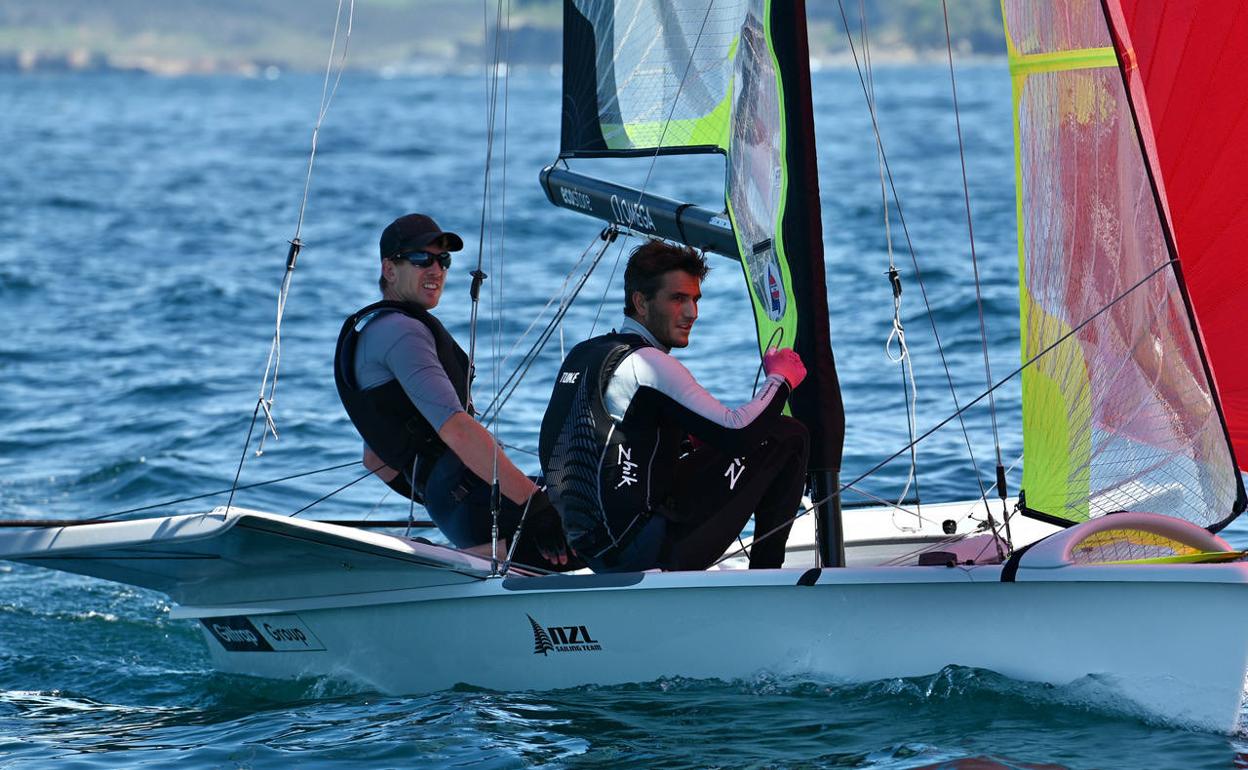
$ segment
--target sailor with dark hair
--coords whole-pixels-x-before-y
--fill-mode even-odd
[[[804,425],[781,413],[788,395],[805,377],[805,366],[792,350],[772,350],[764,356],[765,381],[752,401],[733,409],[716,400],[669,351],[687,346],[708,266],[694,249],[652,240],[632,251],[625,273],[625,318],[618,330],[575,345],[561,366],[541,430],[539,453],[550,497],[562,516],[570,546],[597,572],[632,571],[658,567],[669,570],[700,570],[709,567],[732,544],[753,513],[756,535],[771,534],[752,545],[750,568],[782,567],[790,522],[801,501],[810,442]]]
[[[382,301],[365,307],[345,319],[335,355],[335,377],[340,398],[365,443],[364,464],[402,496],[422,501],[431,519],[455,546],[469,548],[490,543],[492,535],[491,487],[484,479],[498,478],[501,492],[500,537],[510,538],[528,505],[515,559],[522,563],[553,569],[570,568],[559,516],[544,493],[508,459],[487,430],[472,417],[471,374],[467,355],[430,311],[439,303],[453,252],[464,248],[460,235],[442,230],[430,216],[410,213],[387,225],[380,239]]]

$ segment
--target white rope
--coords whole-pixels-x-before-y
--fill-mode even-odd
[[[341,80],[347,57],[354,16],[354,0],[348,0],[348,10],[343,45],[335,75],[334,70],[334,58],[341,26],[344,0],[339,0],[322,89],[320,104],[313,129],[303,191],[294,235],[291,242],[294,247],[293,251],[297,253],[309,195],[320,130]],[[264,413],[266,430],[262,432],[256,454],[261,456],[267,435],[271,434],[276,441],[278,434],[272,415],[272,409],[281,361],[281,329],[294,266],[292,261],[283,277],[278,294],[273,337],[259,393],[259,402]],[[329,82],[332,74],[333,78],[332,88]]]
[[[487,76],[488,87],[487,106],[487,152],[484,173],[482,212],[478,270],[482,260],[482,250],[488,251],[489,273],[494,276],[489,292],[490,300],[491,349],[493,360],[491,376],[495,398],[500,388],[501,320],[500,310],[503,296],[503,277],[500,272],[504,254],[506,181],[507,117],[509,81],[506,65],[505,34],[510,28],[510,0],[497,0],[495,4],[494,55]],[[499,516],[502,502],[501,489],[496,500],[494,490],[499,488],[500,442],[497,423],[486,425],[493,438],[491,477],[491,552],[492,574],[499,574]],[[494,203],[491,195],[493,172],[492,162],[498,112],[498,91],[501,79],[504,88],[502,137],[503,141],[502,175],[498,222],[494,221]],[[486,38],[489,33],[489,0],[483,3]],[[471,333],[475,342],[476,316],[474,311]],[[494,238],[496,230],[499,234],[497,246]]]
[[[881,202],[890,281],[893,291],[893,305],[892,328],[884,344],[886,358],[902,367],[903,395],[906,405],[908,438],[911,445],[910,463],[905,483],[894,506],[893,525],[900,531],[913,532],[917,528],[898,523],[896,516],[916,480],[917,454],[914,443],[917,420],[917,389],[910,355],[901,318],[900,274],[896,266],[885,166],[881,143],[877,141],[875,145],[881,195]],[[860,33],[863,44],[867,104],[873,123],[878,124],[877,104],[874,89],[873,68],[865,0],[860,0]],[[921,502],[916,502],[916,510],[912,513],[918,520],[918,527],[922,526]]]
[[[897,208],[897,214],[924,306],[927,310],[927,317],[951,397],[955,407],[953,418],[957,419],[967,451],[967,456],[981,497],[987,503],[984,483],[980,476],[969,432],[963,415],[966,410],[958,396],[951,370],[919,266],[918,259],[908,228],[885,149],[877,115],[873,110],[869,110],[877,151],[882,159],[892,200]],[[870,90],[866,81],[844,8],[844,0],[837,0],[844,30],[865,97],[870,101]],[[922,436],[907,445],[906,451],[910,451]],[[970,403],[976,403],[984,394],[974,400]],[[945,420],[938,424],[942,426],[949,421]],[[892,461],[893,456],[884,462]],[[875,472],[873,468],[868,474]]]
[[[290,243],[286,268],[278,292],[273,335],[256,403],[225,510],[228,515],[248,452],[257,417],[263,411],[264,425],[255,455],[263,454],[265,439],[270,433],[276,441],[278,434],[272,412],[281,360],[281,328],[297,256],[302,246],[300,235],[307,205],[320,130],[341,80],[347,58],[354,14],[354,0],[347,0],[346,26],[341,53],[337,54],[339,32],[342,27],[344,0],[338,0],[335,22],[318,111],[313,129],[306,173],[295,231]],[[334,76],[335,55],[338,55],[337,72]]]
[[[603,240],[603,244],[594,259],[587,267],[574,286],[563,298],[551,321],[545,327],[537,340],[524,355],[487,409],[482,412],[482,421],[488,425],[496,421],[499,413],[515,392],[524,377],[535,362],[555,329],[559,328],[566,313],[600,262],[613,240],[610,234],[618,231],[608,228],[597,239]],[[530,326],[530,328],[537,322],[539,316]],[[559,296],[555,295],[551,301]]]

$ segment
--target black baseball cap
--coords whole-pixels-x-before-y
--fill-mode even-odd
[[[400,254],[422,250],[430,244],[442,238],[448,251],[458,251],[463,249],[463,242],[460,236],[454,233],[443,231],[431,217],[421,214],[413,213],[397,218],[384,229],[380,239],[380,256],[383,260]]]

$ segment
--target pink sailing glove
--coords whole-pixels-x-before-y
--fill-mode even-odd
[[[807,371],[799,356],[791,349],[770,349],[763,357],[763,367],[767,375],[778,374],[784,377],[791,389],[796,389],[806,376]]]

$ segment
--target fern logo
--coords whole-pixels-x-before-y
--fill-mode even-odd
[[[548,656],[550,652],[566,653],[571,652],[602,652],[602,644],[594,639],[585,625],[553,626],[544,627],[530,615],[526,615],[532,628],[534,639],[534,654]]]
[[[545,656],[555,648],[546,630],[534,619],[530,616],[526,615],[532,627],[534,636],[534,654],[541,654]]]

